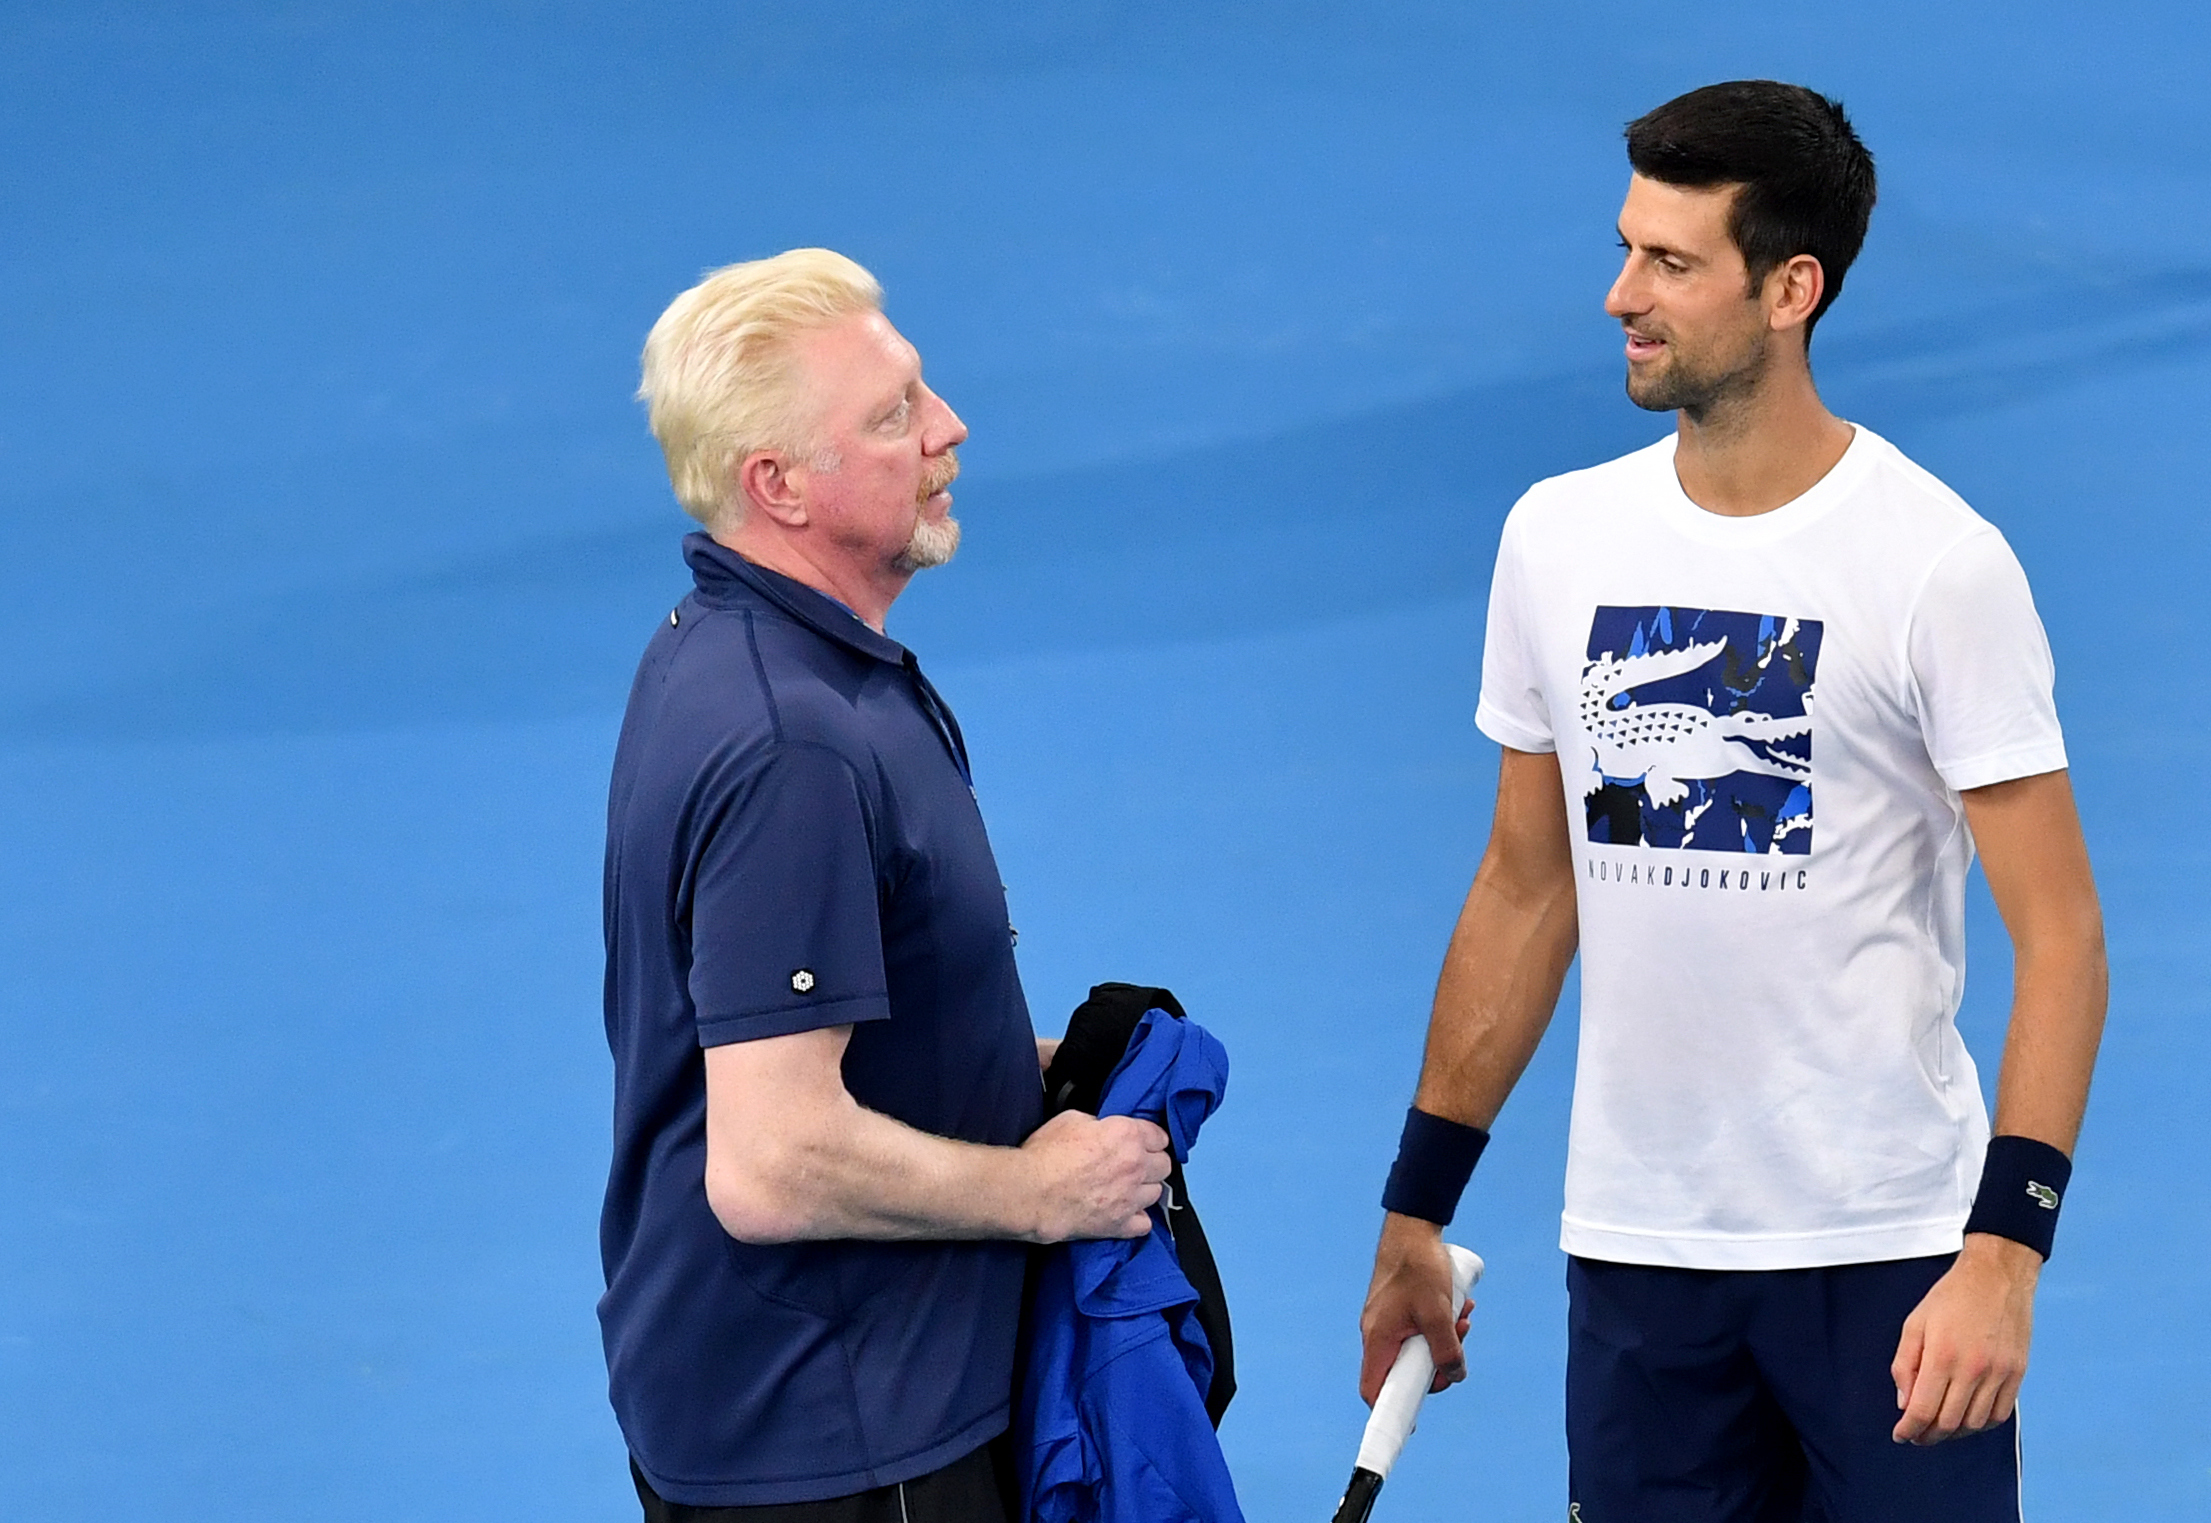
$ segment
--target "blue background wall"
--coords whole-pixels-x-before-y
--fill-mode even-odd
[[[973,432],[960,499],[968,547],[893,614],[967,724],[1042,1023],[1103,977],[1167,981],[1230,1045],[1237,1071],[1194,1172],[1236,1304],[1244,1391],[1223,1432],[1254,1521],[1326,1515],[1357,1441],[1355,1312],[1436,962],[1483,837],[1495,756],[1470,723],[1489,558],[1502,512],[1529,479],[1642,444],[1666,426],[1620,398],[1616,331],[1602,316],[1627,117],[1709,79],[1775,74],[1842,96],[1881,161],[1883,205],[1816,357],[1828,398],[1942,475],[2006,530],[2038,585],[2113,935],[2115,1016],[2026,1396],[2030,1510],[2047,1519],[2211,1517],[2211,1218],[2194,1168],[2206,1151],[2201,649],[2211,236],[2203,12],[2177,5],[1771,7],[1271,5],[172,5],[0,5],[0,1514],[218,1520],[604,1519],[630,1508],[591,1315],[609,1072],[597,1014],[599,797],[630,664],[682,584],[676,512],[630,394],[637,344],[662,305],[710,264],[821,242],[867,262]],[[1573,991],[1461,1217],[1490,1264],[1467,1386],[1432,1407],[1383,1504],[1392,1517],[1554,1518],[1563,1508],[1559,1195]],[[2001,931],[1977,890],[1967,1032],[1992,1071],[2007,986]]]

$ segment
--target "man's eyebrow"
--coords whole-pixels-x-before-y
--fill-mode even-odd
[[[1631,249],[1640,247],[1640,251],[1651,257],[1658,258],[1671,258],[1684,263],[1698,263],[1698,259],[1694,256],[1662,244],[1649,243],[1638,246],[1620,229],[1616,227],[1616,233],[1623,244]]]

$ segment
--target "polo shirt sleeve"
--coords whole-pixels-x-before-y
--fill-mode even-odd
[[[1908,658],[1918,701],[1920,724],[1931,762],[1949,786],[1959,791],[2066,768],[2067,758],[2054,701],[2054,662],[2022,568],[1998,530],[1983,526],[1950,550],[1935,565],[1915,607],[1908,637]]]
[[[1487,613],[1480,694],[1475,723],[1482,733],[1502,745],[1524,752],[1551,753],[1557,748],[1543,689],[1543,676],[1537,655],[1535,609],[1525,595],[1525,572],[1521,539],[1529,499],[1524,496],[1504,525],[1497,555]]]
[[[818,744],[780,744],[699,811],[704,824],[695,857],[690,920],[692,960],[688,981],[702,1047],[889,1017],[871,819],[858,779],[846,758]]]

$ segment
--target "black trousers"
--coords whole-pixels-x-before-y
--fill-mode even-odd
[[[916,1479],[846,1496],[812,1502],[730,1507],[696,1506],[664,1501],[656,1495],[632,1459],[631,1471],[646,1523],[1013,1523],[1018,1508],[1010,1436],[1003,1435],[962,1458]]]

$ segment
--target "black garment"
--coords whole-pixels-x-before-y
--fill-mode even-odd
[[[633,1459],[630,1469],[646,1523],[1013,1523],[1016,1512],[1014,1472],[1008,1438],[1002,1436],[954,1462],[918,1478],[843,1497],[810,1502],[730,1507],[701,1507],[663,1501],[653,1491]]]
[[[1093,986],[1088,999],[1072,1013],[1065,1035],[1043,1077],[1048,1109],[1053,1115],[1071,1108],[1095,1115],[1109,1077],[1124,1055],[1130,1038],[1148,1010],[1159,1009],[1182,1021],[1188,1016],[1173,993],[1163,988],[1111,982]],[[1190,1201],[1180,1162],[1173,1165],[1167,1183],[1166,1218],[1180,1267],[1198,1296],[1195,1315],[1215,1362],[1205,1400],[1206,1413],[1217,1428],[1235,1392],[1231,1326],[1222,1283],[1200,1221]]]

